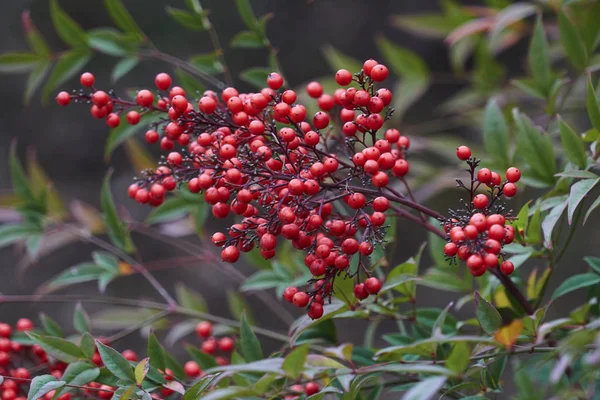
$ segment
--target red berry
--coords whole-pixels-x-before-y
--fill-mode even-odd
[[[409,163],[406,160],[402,159],[397,159],[392,169],[392,173],[393,175],[398,177],[402,177],[408,174],[410,167]]]
[[[283,77],[279,74],[275,72],[273,72],[268,75],[267,80],[267,84],[271,89],[276,90],[277,90],[282,87],[284,82]]]
[[[339,69],[341,70],[338,70],[335,76],[335,79],[337,83],[341,86],[345,86],[349,85],[352,81],[352,75],[349,71],[344,69]]]
[[[87,87],[92,87],[94,83],[95,79],[94,75],[92,73],[86,72],[80,75],[80,82],[82,86]]]
[[[202,321],[197,324],[195,328],[195,331],[198,336],[205,339],[211,336],[213,327],[211,322],[206,321]]]
[[[366,291],[370,294],[376,294],[380,291],[381,287],[381,283],[378,279],[374,277],[367,278],[364,283]]]
[[[499,224],[493,224],[488,230],[488,238],[493,239],[498,241],[502,241],[504,238],[505,234],[505,230],[503,226]]]
[[[319,98],[323,93],[323,88],[321,84],[313,81],[308,84],[306,88],[307,93],[310,97],[315,98]]]
[[[389,208],[389,200],[386,198],[381,196],[376,198],[373,201],[372,206],[375,211],[384,212]]]
[[[444,247],[444,254],[449,257],[453,257],[457,254],[458,250],[456,244],[452,243],[447,243]]]
[[[158,142],[159,138],[159,133],[153,130],[148,130],[145,135],[145,139],[148,144],[152,144]]]
[[[378,82],[384,81],[388,76],[389,72],[387,67],[385,65],[381,64],[376,64],[372,69],[370,73],[371,78],[375,81]]]
[[[315,394],[319,392],[320,389],[318,384],[314,382],[308,382],[305,386],[304,390],[307,397]]]
[[[478,255],[471,255],[467,260],[467,264],[468,268],[472,270],[476,270],[480,268],[484,265],[484,262],[482,257]]]
[[[129,361],[137,361],[138,359],[138,357],[136,353],[132,350],[129,350],[129,349],[122,352],[123,357]]]
[[[184,368],[184,373],[190,378],[199,376],[202,372],[197,362],[193,361],[189,361],[185,363]]]
[[[172,80],[170,76],[166,73],[159,73],[155,78],[155,83],[156,87],[160,90],[168,90],[172,83]]]
[[[102,107],[106,105],[109,101],[110,99],[107,93],[103,91],[96,91],[92,96],[91,100],[93,104],[97,105],[98,107]]]
[[[24,318],[20,318],[17,322],[15,326],[16,330],[21,332],[28,331],[32,330],[34,327],[33,323],[30,319]]]
[[[507,169],[506,173],[506,177],[509,182],[514,183],[518,182],[520,180],[521,174],[520,170],[514,167],[511,167]]]
[[[234,340],[232,338],[228,337],[224,337],[219,340],[218,345],[219,349],[224,352],[229,352],[233,351],[235,344]]]
[[[477,177],[478,181],[484,184],[488,183],[492,180],[492,175],[491,171],[487,168],[482,168],[477,172]]]
[[[500,270],[503,274],[508,275],[512,274],[513,273],[515,268],[513,263],[510,261],[506,260],[502,262],[500,266]]]
[[[474,226],[481,232],[485,231],[487,227],[487,220],[484,214],[480,213],[476,213],[471,216],[469,223]]]
[[[229,246],[222,250],[221,255],[223,261],[233,263],[237,261],[239,259],[240,253],[237,247],[233,246]]]
[[[295,306],[300,308],[304,307],[308,304],[309,300],[309,295],[305,292],[298,292],[293,296],[292,301]]]
[[[205,96],[200,99],[198,104],[199,110],[203,113],[207,114],[211,114],[216,110],[217,104],[217,103],[214,98],[207,96]]]
[[[112,113],[108,115],[106,122],[109,127],[114,128],[118,127],[120,124],[120,117],[116,113]]]
[[[357,299],[362,300],[368,297],[370,295],[369,294],[366,289],[364,283],[360,283],[355,285],[353,290],[354,294],[357,298]]]
[[[473,199],[473,204],[475,208],[479,209],[483,209],[487,206],[489,201],[488,197],[484,194],[477,194]]]
[[[517,188],[515,184],[510,182],[508,183],[506,183],[503,189],[503,192],[506,197],[512,197],[516,194],[517,190]]]
[[[298,294],[298,289],[295,287],[289,287],[285,289],[283,295],[284,299],[289,302],[292,302],[293,297],[297,292]]]
[[[217,345],[216,340],[212,339],[209,339],[202,343],[201,348],[201,350],[205,353],[209,354],[213,354],[215,353],[217,349]]]
[[[308,314],[309,317],[314,320],[314,319],[318,319],[322,317],[324,311],[323,306],[323,305],[317,302],[313,302],[310,307]]]
[[[319,111],[314,115],[313,120],[313,125],[318,129],[322,129],[326,128],[329,124],[329,116],[325,113],[321,111]]]
[[[485,255],[483,259],[485,265],[490,268],[496,267],[498,263],[498,256],[494,254],[490,253],[489,253]]]
[[[10,325],[6,323],[0,323],[0,337],[9,338],[12,334],[12,329]]]
[[[62,91],[56,96],[56,100],[58,104],[62,106],[66,106],[70,104],[71,98],[68,92],[64,91]]]
[[[363,69],[366,75],[369,76],[370,76],[373,68],[377,65],[378,65],[378,62],[372,59],[368,59],[370,60],[365,61],[363,65]]]
[[[471,150],[466,146],[461,146],[457,148],[456,153],[456,154],[459,159],[464,161],[465,160],[469,159],[471,156]]]
[[[136,111],[129,111],[126,116],[127,122],[131,125],[137,125],[140,121],[141,117],[139,113]]]
[[[144,107],[151,107],[154,101],[154,97],[153,93],[148,90],[142,90],[140,91],[139,91],[136,97],[136,101],[139,106]]]

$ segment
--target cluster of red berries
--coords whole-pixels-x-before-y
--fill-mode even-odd
[[[375,246],[382,244],[385,233],[386,213],[392,201],[402,201],[405,197],[390,186],[390,176],[403,177],[410,171],[405,156],[411,142],[396,129],[387,129],[383,135],[378,132],[394,110],[388,107],[392,99],[392,91],[375,85],[388,77],[388,67],[368,59],[360,72],[353,74],[346,70],[338,70],[335,79],[340,86],[352,86],[327,94],[318,82],[310,82],[306,88],[308,95],[316,100],[321,110],[308,119],[306,107],[298,102],[295,91],[282,89],[285,81],[278,73],[270,73],[265,88],[256,93],[240,93],[233,87],[226,88],[219,94],[206,90],[194,105],[183,89],[172,85],[170,76],[162,72],[155,77],[156,96],[149,90],[139,90],[135,104],[93,88],[94,76],[86,72],[81,77],[82,86],[92,88],[92,93],[81,92],[71,95],[62,91],[56,99],[65,106],[72,99],[91,102],[93,110],[118,107],[114,114],[128,110],[128,123],[139,123],[138,118],[129,118],[130,113],[165,112],[165,118],[146,132],[147,143],[160,143],[161,148],[170,152],[155,171],[144,171],[144,176],[129,187],[128,195],[139,203],[157,206],[163,203],[166,193],[183,184],[192,193],[201,193],[217,219],[233,214],[244,218],[224,232],[213,234],[212,243],[222,248],[221,258],[228,263],[238,261],[241,252],[247,252],[258,246],[263,257],[269,259],[275,256],[278,241],[284,239],[308,253],[304,261],[314,277],[310,283],[324,281],[313,291],[301,292],[295,304],[306,308],[313,319],[321,317],[323,300],[331,297],[334,278],[341,274],[350,275],[357,280],[355,291],[359,300],[378,292],[380,285],[364,265]],[[349,270],[353,257],[359,258],[356,270]],[[183,148],[173,152],[176,142]]]
[[[521,174],[517,168],[513,167],[508,168],[506,172],[506,180],[502,182],[501,175],[486,168],[477,169],[479,161],[471,156],[471,150],[465,146],[459,146],[456,153],[459,159],[467,162],[471,176],[470,185],[465,185],[462,181],[457,180],[458,186],[467,190],[470,194],[470,202],[466,204],[464,209],[451,212],[452,216],[444,224],[445,231],[448,235],[448,242],[444,248],[445,255],[452,258],[457,257],[465,262],[472,276],[482,276],[488,268],[495,268],[500,264],[500,271],[504,274],[509,275],[514,271],[514,264],[506,259],[502,251],[503,246],[513,242],[515,235],[514,227],[507,223],[512,219],[506,211],[505,206],[498,203],[501,196],[511,197],[515,195],[517,190],[515,183],[519,181]],[[488,189],[488,194],[474,194],[482,186]]]

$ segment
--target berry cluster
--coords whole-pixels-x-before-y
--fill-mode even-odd
[[[515,270],[512,262],[507,260],[502,251],[503,246],[512,242],[515,236],[514,226],[507,224],[512,218],[510,214],[499,200],[502,196],[511,197],[515,195],[517,190],[515,183],[519,181],[521,174],[517,168],[513,167],[508,168],[506,172],[506,180],[502,181],[500,174],[487,168],[481,168],[477,170],[480,161],[472,157],[470,149],[465,146],[457,147],[456,155],[461,160],[466,161],[471,178],[469,187],[457,179],[458,186],[467,190],[470,195],[470,201],[466,203],[464,209],[451,211],[451,216],[444,225],[448,241],[444,248],[445,255],[450,258],[458,258],[465,261],[470,273],[474,276],[482,276],[488,268],[496,268],[501,257],[500,270],[503,274],[509,275]],[[481,186],[487,188],[488,193],[475,194]]]

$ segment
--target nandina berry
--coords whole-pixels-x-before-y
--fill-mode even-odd
[[[518,182],[520,180],[521,174],[520,170],[514,167],[511,167],[507,169],[506,173],[506,177],[509,182],[514,183]]]
[[[16,330],[20,332],[30,331],[34,328],[34,324],[33,323],[30,319],[26,318],[20,318],[17,322],[15,326]]]
[[[487,185],[490,186],[496,186],[501,184],[501,179],[500,175],[496,172],[492,172],[492,177],[491,182]]]
[[[152,92],[148,90],[144,89],[145,90],[141,90],[137,93],[136,100],[137,104],[142,107],[151,107],[154,101],[154,96]]]
[[[195,361],[189,361],[184,364],[184,371],[185,375],[191,378],[199,376],[202,372],[197,362]]]
[[[505,234],[505,230],[503,226],[499,224],[495,224],[491,226],[490,226],[488,230],[488,238],[493,239],[498,241],[502,241],[504,238]]]
[[[381,283],[380,283],[379,279],[378,279],[374,277],[367,278],[364,283],[366,291],[370,294],[376,294],[380,291],[381,287]]]
[[[222,337],[218,342],[218,346],[221,351],[226,352],[230,352],[234,350],[235,344],[234,340],[230,337]]]
[[[198,107],[201,112],[207,114],[211,114],[215,111],[217,107],[217,103],[214,98],[206,96],[204,96],[199,100]]]
[[[503,274],[508,275],[512,274],[513,273],[515,268],[513,263],[510,261],[506,260],[502,262],[500,266],[500,270]]]
[[[141,117],[139,113],[136,111],[129,111],[126,116],[127,122],[131,125],[137,125],[140,121]]]
[[[492,180],[491,171],[487,168],[482,168],[477,172],[477,177],[478,181],[484,184],[488,183]]]
[[[369,294],[366,289],[364,283],[360,283],[355,285],[353,291],[356,298],[360,300],[366,299],[369,295]]]
[[[309,312],[308,310],[308,315],[312,320],[321,318],[324,312],[323,305],[318,302],[313,302],[310,307]]]
[[[239,258],[240,254],[239,250],[234,246],[228,246],[223,249],[221,253],[221,257],[223,261],[231,263],[235,263]]]
[[[279,74],[275,72],[273,72],[268,75],[267,80],[267,84],[271,89],[276,90],[277,90],[283,86],[284,82],[283,77]]]
[[[371,75],[372,70],[375,66],[379,64],[376,60],[372,59],[368,59],[370,60],[366,60],[363,64],[363,69],[366,75],[369,76]]]
[[[211,336],[213,327],[212,323],[207,321],[202,321],[197,324],[195,328],[195,331],[198,337],[205,338],[205,339]]]
[[[293,296],[292,300],[293,304],[297,307],[302,308],[300,307],[304,307],[308,304],[309,300],[309,295],[305,292],[298,292]]]
[[[485,215],[481,213],[476,213],[471,216],[469,223],[474,226],[481,232],[485,231],[487,228],[487,221]]]
[[[391,103],[392,99],[392,92],[388,89],[384,88],[380,88],[382,89],[377,90],[377,97],[381,99],[383,102],[384,106],[388,106]]]
[[[512,197],[516,194],[517,190],[517,188],[515,184],[510,182],[505,184],[503,190],[503,194],[507,197]]]
[[[176,96],[180,96],[185,97],[186,95],[186,93],[184,89],[178,86],[175,86],[171,88],[169,92],[169,97],[171,100]]]
[[[342,86],[346,86],[350,84],[351,83],[353,78],[352,73],[345,69],[341,69],[336,72],[335,79],[338,85]]]
[[[487,207],[489,201],[488,197],[484,194],[477,194],[473,199],[473,204],[475,208],[479,209],[483,209]]]
[[[487,217],[487,223],[488,227],[490,227],[497,224],[503,226],[505,225],[506,220],[504,216],[500,214],[493,214]]]
[[[91,100],[93,104],[97,105],[98,107],[102,107],[108,104],[108,103],[110,99],[107,93],[103,91],[96,91],[92,96]]]
[[[293,297],[297,292],[298,294],[298,289],[295,287],[289,287],[284,290],[283,295],[284,299],[289,302],[292,302]]]
[[[307,396],[311,396],[319,392],[320,389],[318,384],[314,382],[308,382],[305,386],[304,390],[306,395]]]
[[[205,353],[209,354],[213,354],[216,352],[217,348],[217,341],[211,338],[202,343],[201,348],[201,350]]]
[[[457,253],[458,252],[458,248],[455,243],[447,243],[444,247],[444,254],[449,257],[454,257]]]
[[[514,232],[514,228],[513,227],[509,225],[510,226],[505,226],[505,236],[503,242],[505,244],[509,244],[513,242],[515,234]]]
[[[308,84],[306,88],[306,91],[309,96],[313,98],[319,98],[323,93],[323,88],[321,84],[313,81]]]
[[[486,250],[490,253],[495,254],[499,254],[501,249],[501,245],[499,241],[493,239],[489,239],[487,240],[486,240],[483,247]]]
[[[498,256],[494,254],[491,253],[487,253],[483,258],[484,263],[488,268],[492,268],[497,266],[498,262]]]
[[[80,82],[82,86],[87,87],[92,87],[95,81],[95,77],[92,73],[86,72],[81,74],[80,78]]]
[[[329,116],[325,113],[321,111],[319,111],[314,115],[313,120],[313,125],[318,129],[322,129],[326,128],[329,124]]]
[[[461,146],[456,149],[456,154],[459,159],[464,161],[465,160],[469,159],[471,156],[471,150],[466,146]]]
[[[359,209],[362,208],[366,204],[366,200],[365,196],[361,193],[354,193],[348,197],[348,204],[351,208],[355,209]]]
[[[454,243],[458,243],[462,242],[466,239],[466,235],[461,227],[454,227],[450,232],[450,238]]]
[[[267,233],[260,238],[260,245],[261,249],[267,250],[271,250],[275,248],[277,243],[276,238],[274,235]]]
[[[409,163],[406,160],[402,159],[397,159],[392,169],[392,174],[397,177],[402,177],[408,174],[410,167]]]
[[[58,104],[62,106],[66,106],[70,104],[71,98],[71,97],[68,92],[64,91],[62,91],[56,96],[56,100]]]
[[[377,64],[371,69],[370,74],[371,78],[376,82],[380,82],[385,80],[388,76],[389,72],[387,67],[385,65],[381,64]]]
[[[106,122],[109,127],[114,128],[118,127],[120,124],[120,117],[116,113],[112,113],[107,116]]]
[[[372,203],[372,206],[375,211],[384,212],[388,210],[389,206],[389,200],[386,198],[382,196],[375,198]]]
[[[172,83],[172,80],[170,76],[166,73],[160,73],[156,75],[155,79],[155,83],[156,87],[160,90],[168,90]]]
[[[122,352],[122,356],[129,361],[137,361],[138,359],[138,358],[137,354],[132,350],[129,349]]]
[[[473,225],[468,225],[463,228],[463,231],[466,237],[467,238],[471,240],[476,239],[479,234],[479,232],[477,228]]]
[[[145,134],[145,139],[148,144],[152,144],[158,142],[159,138],[159,133],[154,130],[148,130]]]
[[[21,367],[20,367],[16,369],[12,374],[13,377],[23,379],[30,379],[31,377],[31,375],[28,369]]]
[[[483,266],[484,264],[483,258],[481,256],[474,254],[476,255],[471,255],[467,260],[467,267],[472,270],[477,270]]]
[[[318,105],[321,110],[328,111],[334,108],[335,102],[333,96],[332,96],[328,94],[322,94],[318,99]]]

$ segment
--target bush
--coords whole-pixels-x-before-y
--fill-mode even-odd
[[[485,399],[503,392],[507,382],[514,381],[518,399],[598,397],[600,258],[583,256],[590,271],[569,276],[550,294],[546,291],[576,231],[600,204],[583,205],[598,183],[600,103],[593,77],[599,33],[600,4],[596,1],[564,1],[562,5],[489,1],[487,7],[471,8],[445,1],[444,14],[397,17],[399,27],[446,38],[456,75],[470,84],[443,106],[454,119],[469,125],[476,116],[484,145],[450,146],[422,136],[410,137],[396,129],[402,115],[434,83],[431,71],[419,56],[380,36],[377,59],[358,62],[330,48],[325,54],[336,73],[296,89],[289,88],[266,30],[269,15],[256,17],[248,0],[236,0],[237,9],[247,29],[233,38],[231,48],[266,48],[270,66],[244,70],[239,79],[255,89],[236,90],[215,28],[198,0],[186,0],[186,9],[167,8],[168,15],[188,30],[206,31],[216,51],[182,60],[157,50],[119,0],[105,0],[106,8],[116,27],[85,31],[52,0],[49,12],[57,32],[70,49],[59,54],[52,53],[26,12],[22,15],[30,51],[1,54],[0,70],[29,73],[26,102],[41,84],[44,100],[80,73],[81,89],[56,94],[58,105],[84,108],[109,125],[106,157],[124,143],[140,173],[127,192],[136,202],[154,207],[143,223],[119,211],[111,192],[111,173],[107,173],[100,196],[101,211],[80,204],[67,210],[34,158],[25,171],[13,145],[9,163],[19,222],[0,226],[1,245],[22,244],[30,260],[40,256],[45,240],[60,233],[97,246],[90,259],[63,271],[30,296],[6,295],[0,301],[6,304],[40,301],[77,304],[71,328],[62,326],[43,313],[38,325],[26,318],[0,326],[0,366],[3,399],[102,398],[267,399],[374,398],[400,391],[406,399],[453,398]],[[227,292],[233,319],[211,314],[199,288],[178,285],[173,293],[153,276],[130,233],[150,235],[205,263],[214,263],[213,248],[220,249],[219,269],[240,280],[239,292]],[[163,60],[175,69],[157,73],[154,85],[122,95],[101,87],[92,72],[81,73],[95,52],[118,57],[112,78],[122,79],[144,58]],[[161,300],[55,294],[81,282],[97,282],[100,293],[114,280],[133,273],[147,280]],[[394,266],[394,247],[400,239],[396,225],[402,218],[428,232],[428,243],[413,251],[414,256]],[[529,42],[525,77],[504,82],[504,69],[494,56],[526,37]],[[112,306],[126,306],[124,327],[107,338],[93,333],[85,303],[106,304],[105,322],[117,322]],[[258,326],[242,294],[255,292],[263,310],[288,322],[292,305],[301,310],[285,334]],[[436,211],[415,196],[412,188],[431,181],[457,201],[447,212]],[[584,301],[554,320],[546,316],[553,301],[577,290],[588,292]],[[354,319],[364,331],[363,343],[339,342],[335,322]],[[154,230],[155,226],[179,225],[191,219],[203,244]],[[438,309],[417,295],[421,286],[452,293],[456,300]],[[145,335],[146,358],[120,346],[119,340],[141,331]],[[145,130],[145,141],[166,152],[157,165],[135,136]],[[185,344],[189,357],[182,365],[171,353],[195,333],[201,346]],[[209,214],[227,222],[227,228],[204,234]],[[463,198],[448,189],[448,174],[456,175],[457,161],[464,170],[455,183]],[[243,256],[257,271],[247,278],[234,265]],[[433,152],[446,165],[441,167],[426,156]],[[264,345],[263,338],[279,342],[275,349]],[[459,321],[458,312],[467,309],[469,317]],[[506,375],[509,361],[515,378]],[[538,268],[523,265],[530,259]]]

